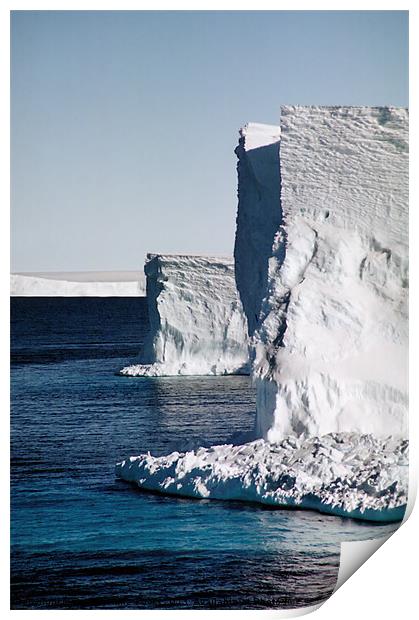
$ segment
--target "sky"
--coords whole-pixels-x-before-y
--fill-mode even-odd
[[[237,205],[236,148],[239,128],[249,121],[279,124],[280,104],[323,105],[408,105],[408,13],[404,11],[259,11],[241,12],[51,11],[14,11],[11,20],[11,271],[141,270],[146,252],[177,252],[232,255]]]

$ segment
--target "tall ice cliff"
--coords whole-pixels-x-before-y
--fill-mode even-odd
[[[352,431],[402,437],[407,435],[408,259],[408,111],[399,108],[283,106],[280,128],[250,124],[242,130],[238,150],[239,201],[235,250],[237,286],[249,324],[253,370],[257,388],[257,435],[274,441],[290,435],[316,436],[331,432]]]

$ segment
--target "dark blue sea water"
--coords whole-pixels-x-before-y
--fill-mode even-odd
[[[309,606],[327,598],[335,586],[338,570],[340,541],[382,537],[397,526],[373,526],[352,520],[325,516],[314,512],[271,509],[243,503],[185,499],[145,493],[114,477],[114,464],[120,459],[149,450],[156,455],[201,444],[223,443],[235,432],[252,429],[254,416],[254,393],[248,377],[138,378],[121,377],[113,374],[136,356],[148,329],[146,304],[144,298],[12,298],[12,338],[11,483],[12,488],[11,609],[176,608],[243,609]]]

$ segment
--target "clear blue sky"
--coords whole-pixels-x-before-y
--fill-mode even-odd
[[[234,151],[240,126],[249,121],[278,123],[280,104],[408,105],[408,12],[53,12],[13,12],[12,17],[12,271],[141,269],[146,251],[232,254],[236,211],[236,159]]]

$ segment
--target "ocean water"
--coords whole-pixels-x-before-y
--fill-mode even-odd
[[[114,465],[118,460],[149,450],[156,455],[174,450],[225,442],[233,433],[253,429],[255,398],[249,377],[132,378],[113,374],[135,358],[148,330],[147,308],[144,298],[11,298],[11,609],[197,609],[267,609],[309,606],[324,600],[332,593],[338,574],[340,542],[381,537],[395,530],[398,525],[376,525],[303,511],[273,509],[239,502],[182,499],[144,492],[114,477]]]

